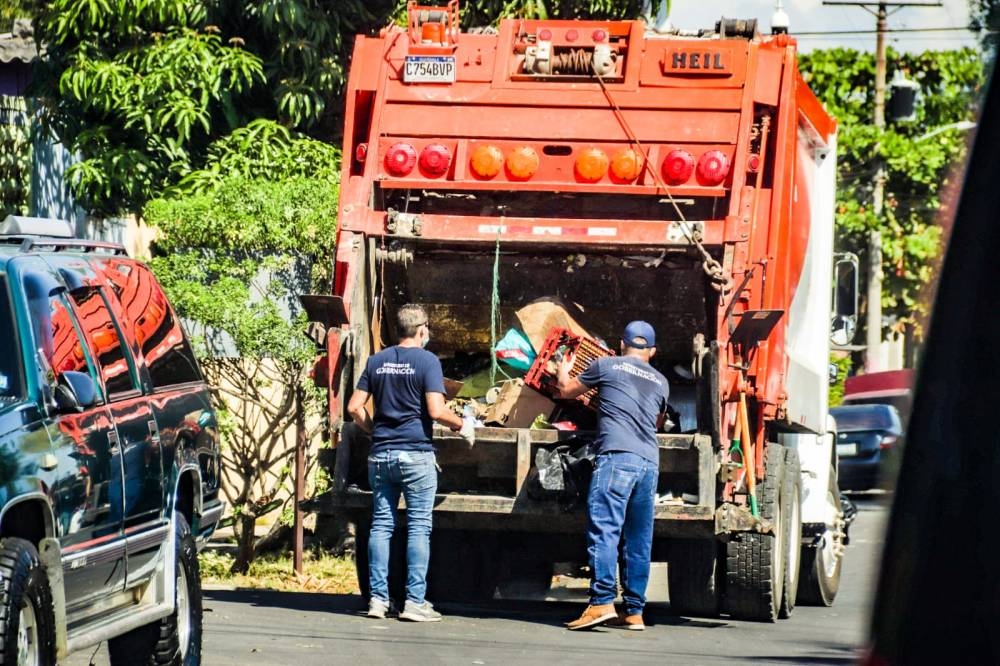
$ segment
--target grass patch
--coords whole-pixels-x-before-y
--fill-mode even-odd
[[[338,594],[355,594],[359,593],[353,560],[349,557],[335,557],[321,552],[305,551],[303,563],[303,574],[298,575],[294,573],[291,553],[267,554],[258,556],[250,566],[249,572],[244,575],[234,575],[229,572],[234,560],[233,556],[216,550],[206,549],[199,556],[202,580],[203,584],[218,584],[246,588],[301,592],[318,592]]]

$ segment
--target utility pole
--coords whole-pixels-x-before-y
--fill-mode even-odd
[[[882,339],[882,241],[881,228],[884,205],[885,184],[887,179],[884,160],[878,156],[873,189],[873,210],[878,226],[869,233],[868,244],[869,261],[868,265],[866,301],[866,335],[865,372],[881,370],[879,355]],[[876,40],[873,125],[880,130],[884,130],[886,124],[885,113],[885,101],[887,72],[886,53],[886,33],[888,29],[889,6],[893,8],[893,13],[904,7],[941,7],[942,2],[870,2],[847,0],[824,0],[823,5],[843,5],[858,6],[875,15],[876,19]],[[876,154],[880,152],[877,147]]]

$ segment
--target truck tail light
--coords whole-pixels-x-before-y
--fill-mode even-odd
[[[582,151],[577,158],[575,164],[577,174],[582,179],[589,182],[595,182],[601,179],[608,172],[609,160],[607,156],[602,150],[595,148],[590,148]]]
[[[386,170],[392,175],[397,177],[408,175],[413,169],[416,163],[417,157],[416,151],[412,145],[400,142],[392,145],[387,151],[384,162]]]
[[[890,435],[886,435],[881,438],[879,445],[880,450],[886,450],[894,447],[898,441],[898,437]]]
[[[644,157],[632,148],[627,148],[617,153],[611,161],[611,173],[614,178],[620,181],[627,182],[633,181],[638,177],[642,170],[644,165]]]
[[[747,168],[749,172],[755,173],[759,171],[761,162],[761,157],[757,154],[752,154],[748,156],[747,164]]]
[[[470,166],[474,174],[479,177],[487,179],[495,177],[501,170],[504,164],[504,157],[502,151],[496,146],[483,144],[476,147],[473,151],[470,161]]]
[[[368,150],[368,143],[361,143],[356,147],[355,154],[355,158],[358,162],[363,163],[366,161]]]
[[[552,38],[552,34],[551,30],[547,29],[543,29],[538,32],[538,41],[550,41]]]
[[[447,172],[451,163],[451,154],[448,148],[441,144],[430,144],[421,151],[419,162],[420,172],[429,177],[439,177]]]
[[[729,161],[725,153],[719,150],[710,150],[703,154],[699,160],[697,168],[697,175],[699,183],[703,185],[712,186],[721,184],[725,179],[729,172]]]
[[[522,146],[512,150],[507,156],[506,161],[507,170],[512,178],[518,180],[525,180],[531,178],[537,171],[540,162],[538,154],[531,146]]]
[[[566,41],[570,42],[574,42],[578,39],[579,35],[578,31],[574,29],[570,29],[565,33],[565,37]]]
[[[592,40],[597,43],[605,41],[607,38],[607,32],[602,29],[596,29],[592,34]]]
[[[662,165],[662,173],[668,185],[679,185],[688,181],[693,173],[695,166],[695,161],[692,155],[688,152],[684,150],[672,150],[665,158]]]

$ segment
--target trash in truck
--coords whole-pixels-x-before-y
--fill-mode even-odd
[[[536,352],[541,350],[551,330],[556,329],[565,329],[578,336],[585,337],[589,336],[588,330],[581,321],[583,313],[582,309],[575,305],[568,304],[555,297],[544,297],[534,301],[516,311],[516,316],[522,330]]]
[[[521,332],[516,329],[510,329],[496,345],[494,352],[497,359],[517,370],[524,372],[528,370],[535,359],[536,353],[530,340]]]
[[[535,361],[525,376],[524,383],[545,395],[553,397],[557,395],[557,380],[558,364],[565,353],[575,354],[573,367],[570,373],[571,377],[579,375],[597,358],[616,355],[613,351],[603,346],[595,339],[575,334],[571,330],[557,328],[550,331],[541,348]],[[597,392],[595,388],[578,397],[577,401],[594,408]]]
[[[485,424],[514,428],[529,428],[540,414],[547,420],[548,416],[554,409],[556,405],[553,401],[531,388],[526,386],[523,380],[519,378],[503,382],[501,386],[495,402],[488,408],[485,420]]]

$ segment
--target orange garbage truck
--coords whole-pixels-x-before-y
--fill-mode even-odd
[[[657,330],[658,353],[652,362],[670,378],[672,429],[659,434],[660,458],[653,558],[667,564],[670,606],[678,613],[770,621],[790,615],[796,603],[831,604],[839,582],[843,535],[827,406],[836,127],[798,71],[795,39],[787,34],[761,35],[754,20],[723,19],[711,30],[655,32],[643,21],[502,19],[497,27],[462,32],[455,0],[442,7],[408,6],[408,24],[356,39],[348,83],[339,222],[332,290],[303,298],[322,352],[314,378],[328,393],[331,488],[307,502],[306,509],[356,522],[359,585],[367,591],[366,539],[371,505],[365,465],[368,443],[344,411],[368,355],[395,341],[393,318],[398,306],[413,301],[427,308],[433,333],[429,349],[441,357],[447,378],[466,380],[452,405],[488,407],[505,391],[530,390],[490,365],[504,331],[523,328],[522,308],[540,302],[565,304],[590,340],[615,350],[626,322],[644,318]],[[431,600],[478,599],[548,588],[555,566],[586,565],[585,502],[570,509],[564,497],[538,492],[540,452],[578,445],[594,428],[587,406],[554,402],[534,419],[485,424],[471,448],[456,435],[435,425],[440,472],[428,583]],[[486,385],[466,393],[474,378],[488,365]],[[401,560],[389,574],[402,584]]]

